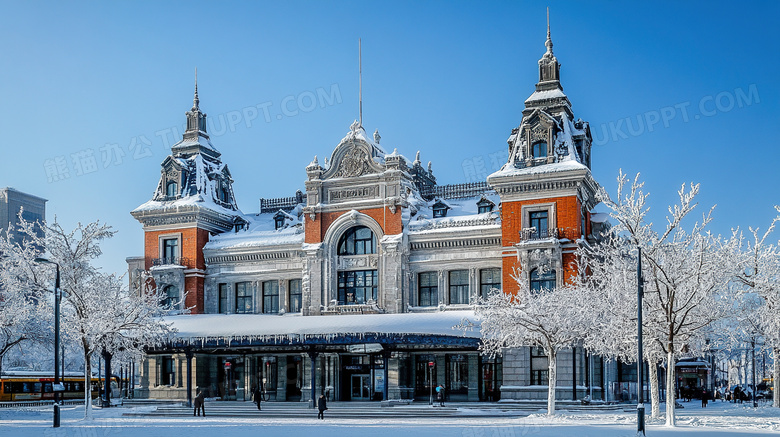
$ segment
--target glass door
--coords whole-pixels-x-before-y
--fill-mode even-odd
[[[351,377],[351,400],[364,400],[366,401],[370,399],[370,375],[364,374],[353,374]]]

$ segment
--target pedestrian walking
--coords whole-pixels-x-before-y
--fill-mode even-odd
[[[324,411],[327,410],[326,398],[324,394],[318,398],[317,403],[318,414],[317,418],[320,419],[324,420]]]
[[[261,410],[261,403],[262,393],[258,385],[257,387],[255,387],[252,394],[258,410]]]
[[[194,409],[193,416],[199,416],[202,414],[205,418],[205,406],[204,408],[205,400],[204,393],[199,389],[197,389],[197,394],[195,398],[193,403]]]
[[[705,389],[703,389],[701,395],[702,408],[706,408],[708,405],[709,396],[709,392]]]
[[[437,399],[439,403],[440,407],[444,407],[444,389],[443,385],[439,384],[436,388],[437,395]]]

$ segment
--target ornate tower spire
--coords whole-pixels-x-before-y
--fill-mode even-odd
[[[547,38],[545,44],[547,50],[538,62],[539,66],[539,82],[536,87],[538,91],[556,88],[562,88],[559,82],[560,78],[559,74],[560,66],[557,59],[553,53],[553,44],[551,39],[551,35],[549,19],[549,7],[547,13]],[[543,86],[544,82],[549,82],[549,84]]]
[[[197,78],[197,66],[195,69],[195,83],[194,98],[192,111],[195,111],[199,109],[199,99],[198,95]],[[549,29],[548,31],[548,39],[549,37]]]
[[[193,103],[192,109],[186,113],[187,119],[187,128],[184,135],[185,138],[197,138],[197,136],[202,136],[208,139],[206,124],[206,114],[199,109],[199,101],[197,81],[197,67],[195,70],[195,83]]]
[[[549,13],[549,6],[547,9],[547,39],[545,43],[547,50],[546,54],[548,54],[552,55],[553,53],[553,44],[551,38],[550,24]],[[196,76],[197,78],[197,74],[196,72]]]

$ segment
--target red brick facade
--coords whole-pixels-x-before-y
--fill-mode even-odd
[[[307,215],[305,226],[305,242],[311,244],[321,243],[330,226],[341,216],[350,211],[339,211],[337,212],[317,213],[313,222]],[[392,213],[388,207],[359,210],[359,212],[373,218],[381,227],[385,235],[393,235],[401,233],[403,229],[401,218],[401,209],[396,209],[396,213]]]
[[[574,240],[587,233],[582,230],[582,205],[578,198],[574,196],[533,199],[535,200],[503,202],[501,210],[502,218],[502,243],[503,249],[502,270],[503,292],[514,294],[518,291],[517,283],[512,277],[516,268],[520,268],[517,255],[517,249],[513,246],[520,241],[520,235],[523,228],[528,226],[527,217],[523,218],[523,208],[532,205],[555,203],[555,221],[559,236]],[[571,278],[577,271],[575,254],[564,252],[562,256],[563,276],[565,282],[569,282]],[[586,215],[585,226],[589,228],[589,215]]]
[[[199,314],[204,312],[204,286],[205,260],[203,254],[203,248],[209,239],[209,231],[194,227],[181,229],[158,231],[145,231],[145,269],[150,269],[153,265],[153,260],[162,257],[160,245],[161,237],[179,238],[179,249],[184,267],[188,270],[197,269],[201,272],[185,271],[185,291],[187,295],[184,303],[186,308],[191,308],[192,314]]]

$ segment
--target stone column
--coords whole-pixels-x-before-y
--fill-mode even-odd
[[[321,305],[327,304],[322,297],[325,278],[323,276],[323,270],[322,249],[321,244],[315,245],[307,245],[304,249],[306,258],[305,263],[305,269],[302,282],[303,315],[321,315]]]
[[[396,313],[401,311],[398,303],[403,289],[402,284],[403,277],[402,273],[401,250],[401,242],[399,238],[388,242],[382,242],[381,247],[380,270],[381,276],[378,300],[378,305],[386,311]]]
[[[277,357],[277,370],[276,393],[276,401],[286,401],[287,397],[286,388],[287,390],[287,365],[288,361],[286,355],[281,355]]]
[[[479,358],[478,353],[467,354],[468,364],[468,390],[467,401],[479,401],[479,381],[480,377],[479,368]]]

